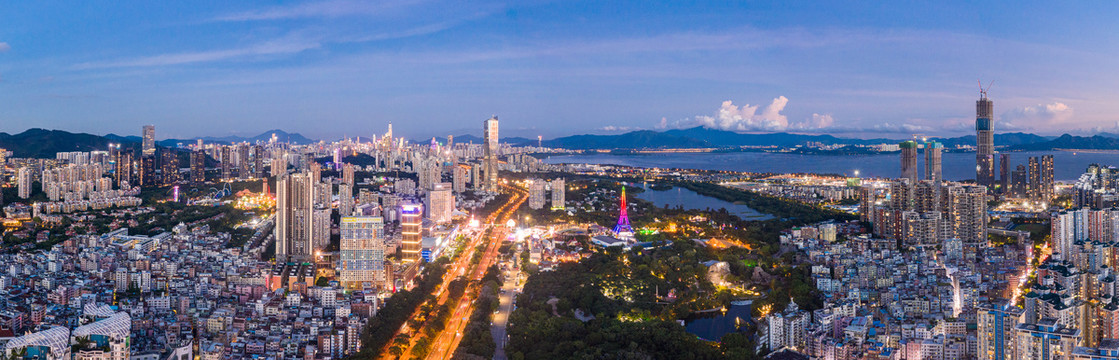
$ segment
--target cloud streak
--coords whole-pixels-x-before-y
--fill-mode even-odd
[[[11,47],[7,42],[0,42],[0,53],[8,51],[12,48]]]
[[[229,60],[257,56],[281,55],[298,53],[308,50],[320,48],[322,44],[317,41],[300,40],[289,37],[260,43],[245,47],[230,49],[195,52],[191,52],[164,54],[131,59],[106,62],[91,62],[83,63],[73,66],[79,70],[134,67],[150,67],[174,65],[181,65]]]
[[[220,22],[255,21],[312,18],[333,18],[349,16],[365,16],[382,14],[393,9],[411,6],[424,2],[419,0],[391,1],[375,2],[340,0],[321,2],[311,2],[289,6],[275,7],[266,9],[249,11],[219,16],[212,20]]]

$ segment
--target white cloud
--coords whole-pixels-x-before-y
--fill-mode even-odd
[[[771,101],[769,105],[765,106],[746,104],[742,106],[737,106],[730,100],[724,101],[714,116],[706,115],[701,115],[675,122],[674,126],[679,128],[697,126],[702,126],[707,128],[734,131],[763,131],[816,130],[833,127],[834,119],[830,114],[822,114],[814,113],[810,119],[790,123],[786,115],[782,113],[790,100],[784,96],[779,96]],[[668,126],[667,119],[662,118],[656,128],[664,128]]]
[[[659,123],[656,124],[654,128],[657,129],[666,129],[668,126],[667,118],[663,116]]]
[[[1072,118],[1074,114],[1074,109],[1066,104],[1059,102],[1055,102],[1050,104],[1041,104],[1013,109],[1004,114],[1003,118],[1009,122],[1020,124],[1035,125],[1042,125],[1042,126],[1058,124],[1069,122]]]
[[[613,132],[625,132],[639,130],[643,130],[637,127],[621,126],[612,125],[608,125],[603,127],[599,128],[600,131]]]
[[[5,52],[10,50],[11,48],[11,46],[6,42],[0,42],[0,52]]]

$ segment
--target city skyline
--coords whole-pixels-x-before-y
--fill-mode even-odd
[[[1107,61],[1117,50],[1108,31],[1107,4],[1080,9],[1081,4],[1057,7],[1042,3],[986,4],[980,8],[961,4],[864,6],[846,4],[716,5],[554,3],[464,4],[416,1],[375,4],[332,1],[278,5],[255,4],[173,5],[117,7],[55,3],[17,4],[0,19],[9,25],[0,34],[0,120],[6,133],[36,127],[95,133],[133,134],[140,125],[154,124],[168,138],[246,134],[275,127],[317,138],[368,135],[392,121],[402,132],[424,137],[430,123],[446,129],[476,129],[470,125],[494,112],[503,116],[505,133],[550,136],[698,126],[740,131],[783,131],[838,134],[901,135],[914,132],[959,135],[972,131],[971,107],[980,79],[999,103],[995,132],[1022,131],[1053,135],[1115,129],[1115,105],[1107,101],[1115,92]]]

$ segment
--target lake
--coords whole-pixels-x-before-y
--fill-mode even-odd
[[[739,327],[748,327],[751,320],[751,305],[731,305],[725,314],[719,312],[695,315],[695,317],[687,321],[685,327],[686,331],[708,341],[720,341],[726,334],[737,331]]]
[[[639,167],[680,168],[707,170],[723,170],[753,172],[837,174],[853,176],[856,169],[861,177],[895,178],[900,175],[900,154],[866,155],[811,155],[753,152],[731,152],[727,153],[685,153],[620,155],[608,154],[564,155],[545,158],[544,162],[552,164],[565,163],[607,164]],[[1055,151],[1051,152],[1009,152],[1011,171],[1019,164],[1027,165],[1029,156],[1054,155],[1055,179],[1059,181],[1074,181],[1082,174],[1088,165],[1094,163],[1119,166],[1119,154],[1113,154]],[[948,180],[966,180],[975,178],[975,153],[943,153],[942,158],[943,177]],[[923,154],[919,154],[918,166],[923,177]]]
[[[671,208],[681,206],[686,209],[703,210],[709,209],[716,210],[725,207],[729,213],[735,215],[744,220],[764,220],[773,218],[773,216],[761,213],[745,205],[737,204],[715,198],[702,195],[690,190],[679,187],[674,187],[668,190],[660,191],[653,190],[646,184],[642,184],[644,192],[633,194],[637,198],[654,203],[658,208],[666,205]]]

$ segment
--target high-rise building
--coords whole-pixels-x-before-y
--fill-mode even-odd
[[[232,158],[232,149],[228,146],[220,146],[219,152],[220,156],[221,178],[224,181],[229,181],[233,179],[232,174],[233,159]]]
[[[401,261],[407,263],[419,261],[421,254],[422,232],[422,222],[423,206],[419,204],[402,204],[400,212],[401,233],[402,233],[401,245],[402,257]]]
[[[1023,309],[1003,301],[998,303],[980,305],[977,309],[977,325],[978,341],[977,358],[981,360],[1012,360],[1017,359],[1017,341],[1015,327],[1022,319]]]
[[[142,156],[154,156],[156,151],[155,140],[155,132],[154,125],[144,125],[142,128]]]
[[[179,159],[177,151],[170,149],[164,149],[161,154],[161,173],[163,185],[172,185],[179,181]]]
[[[1025,165],[1017,165],[1016,170],[1011,173],[1010,192],[1014,196],[1020,198],[1024,198],[1028,197],[1029,179],[1029,171]]]
[[[206,155],[203,150],[194,150],[191,154],[190,170],[191,172],[191,182],[197,184],[205,182],[205,163]]]
[[[342,182],[351,185],[355,185],[355,170],[352,164],[347,163],[342,166]]]
[[[453,185],[452,188],[455,193],[463,193],[466,189],[467,177],[469,176],[466,167],[455,165],[452,169],[452,181]]]
[[[250,157],[250,145],[246,144],[238,144],[236,147],[238,171],[238,178],[242,180],[249,179],[252,175],[251,169],[252,161]]]
[[[138,172],[140,186],[144,187],[155,186],[159,183],[156,182],[156,156],[153,155],[149,156],[146,155],[141,157],[140,164],[140,168]]]
[[[287,161],[282,157],[275,157],[271,159],[270,170],[270,174],[275,177],[280,176],[286,173],[287,169]]]
[[[551,210],[566,210],[565,197],[565,180],[562,178],[558,178],[551,181]]]
[[[276,191],[277,204],[275,234],[276,244],[276,257],[278,261],[295,260],[307,260],[312,257],[316,242],[316,226],[315,221],[318,217],[314,213],[314,204],[316,184],[311,180],[311,175],[304,173],[299,173],[281,177],[277,180]]]
[[[479,164],[475,164],[471,166],[470,173],[470,180],[473,190],[480,190],[484,189],[484,181],[481,176],[481,168],[483,165]]]
[[[1011,172],[1009,162],[1010,162],[1010,158],[1009,154],[1003,153],[999,153],[999,171],[1000,175],[999,184],[999,193],[1004,194],[1010,193],[1009,184],[1010,186],[1010,181],[1009,176]]]
[[[925,157],[925,179],[930,180],[939,185],[940,181],[943,179],[942,174],[942,156],[943,144],[935,141],[926,142],[924,151]]]
[[[33,180],[33,173],[31,168],[27,167],[22,167],[18,170],[17,177],[18,186],[17,191],[17,195],[22,199],[27,199],[31,196]]]
[[[264,163],[264,147],[260,145],[255,145],[251,147],[252,159],[252,163],[253,177],[257,179],[265,178]]]
[[[427,193],[426,204],[428,214],[428,218],[437,223],[443,223],[451,221],[455,205],[455,198],[452,192],[452,184],[444,182],[435,184],[434,188]]]
[[[497,182],[498,174],[497,163],[499,139],[498,128],[498,118],[495,116],[484,122],[484,136],[485,140],[484,149],[484,173],[485,179],[483,188],[488,191],[496,192],[498,188]]]
[[[1029,323],[1023,323],[1017,324],[1015,329],[1018,348],[1015,359],[1033,360],[1068,359],[1069,356],[1082,341],[1082,329],[1071,328],[1052,319],[1042,319],[1035,324]]]
[[[386,278],[384,262],[385,262],[384,227],[383,219],[378,216],[345,216],[340,219],[340,240],[339,279],[343,287],[349,290],[384,288]]]
[[[354,208],[353,185],[344,182],[338,185],[338,198],[339,203],[338,208],[340,216],[350,216],[353,212]]]
[[[117,149],[115,152],[115,167],[114,174],[115,180],[119,186],[123,187],[126,184],[131,184],[131,175],[133,171],[132,152],[128,150],[121,150],[120,145],[116,145]]]
[[[1039,167],[1041,172],[1040,181],[1040,192],[1042,202],[1050,202],[1054,196],[1054,160],[1053,155],[1043,155],[1041,158]]]
[[[915,184],[919,180],[918,175],[917,156],[918,147],[916,141],[904,141],[899,144],[901,151],[901,178],[909,179],[910,184]]]
[[[981,97],[976,103],[977,108],[976,123],[977,139],[976,162],[976,183],[980,185],[989,187],[994,185],[994,168],[993,119],[993,102],[987,98],[986,91],[981,91]]]
[[[966,186],[958,185],[949,187],[945,190],[947,197],[947,217],[951,230],[951,237],[959,238],[967,246],[986,247],[988,239],[987,232],[988,218],[986,196],[987,192],[985,187],[977,186]]]
[[[544,208],[545,198],[545,182],[541,179],[530,179],[528,190],[529,195],[527,202],[529,209],[538,210]]]
[[[1028,198],[1032,201],[1041,201],[1043,196],[1042,191],[1043,186],[1042,181],[1042,174],[1041,163],[1038,157],[1028,157],[1029,171]]]

